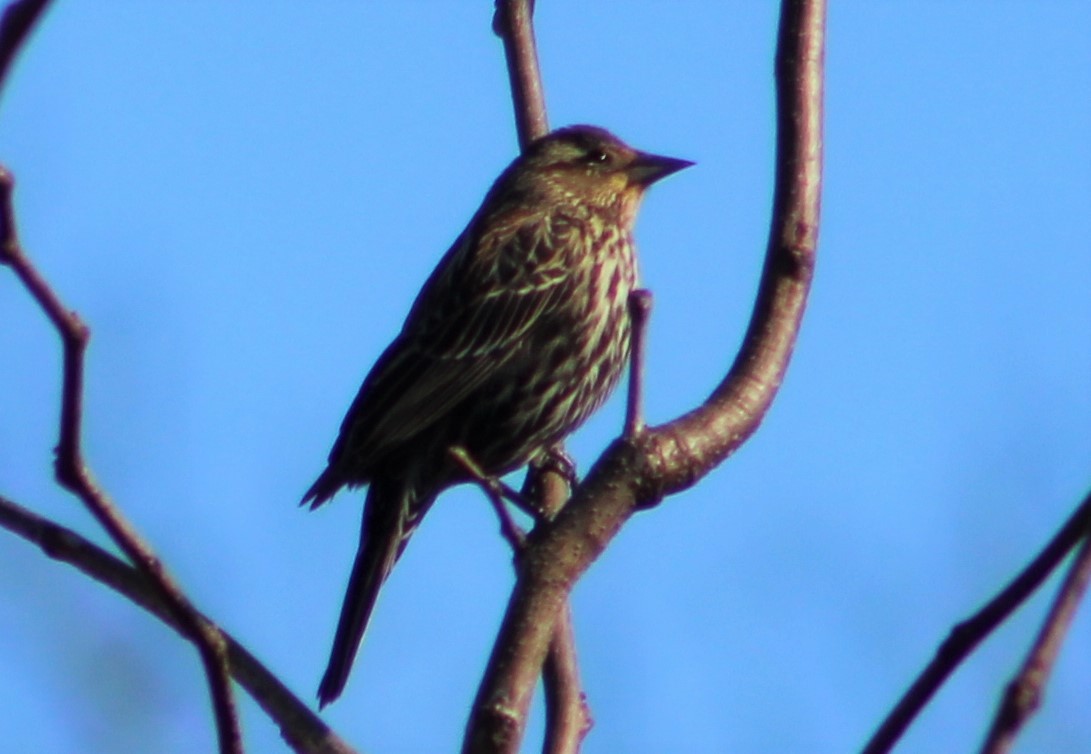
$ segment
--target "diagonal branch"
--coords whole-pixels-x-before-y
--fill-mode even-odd
[[[577,657],[575,637],[570,606],[566,601],[562,606],[554,626],[549,648],[542,671],[543,686],[545,699],[545,736],[542,749],[545,754],[574,754],[579,751],[583,740],[594,724],[582,685]]]
[[[862,749],[862,754],[882,754],[891,750],[915,718],[947,679],[987,636],[1006,620],[1040,587],[1091,528],[1091,494],[1088,494],[1060,530],[1035,558],[998,594],[974,615],[954,627],[929,664],[920,674]]]
[[[1085,522],[1083,543],[1024,664],[1019,673],[1006,690],[982,750],[982,754],[1002,754],[1009,751],[1019,731],[1040,704],[1044,689],[1072,621],[1091,580],[1091,522]]]
[[[756,305],[742,349],[725,379],[702,406],[675,421],[614,442],[551,525],[529,540],[520,574],[476,699],[464,743],[464,752],[514,752],[518,749],[534,684],[544,660],[554,622],[573,585],[633,513],[697,482],[755,431],[780,386],[799,328],[813,272],[818,231],[822,141],[821,137],[825,15],[825,0],[786,0],[782,4],[776,63],[778,116],[776,189],[769,245]],[[494,726],[489,710],[504,709],[515,723],[507,727]]]
[[[139,536],[97,484],[82,457],[81,441],[84,359],[89,331],[75,313],[67,309],[23,251],[17,235],[12,197],[14,184],[10,173],[0,165],[0,263],[10,266],[56,328],[62,340],[64,356],[61,419],[55,471],[59,483],[78,497],[121,549],[158,589],[184,633],[198,648],[210,687],[218,733],[220,751],[226,754],[242,751],[241,736],[227,669],[226,650],[220,634],[212,629],[194,608],[150,548]],[[6,8],[0,21],[0,88],[4,84],[13,59],[48,4],[47,0],[19,0]]]
[[[583,740],[594,724],[580,677],[571,609],[566,599],[555,621],[542,671],[545,706],[545,734],[542,751],[546,754],[576,754],[580,749]],[[545,522],[552,520],[568,501],[569,495],[568,479],[554,466],[548,464],[542,467],[529,469],[527,487],[535,491],[538,514]],[[556,453],[563,455],[563,449],[557,448]]]
[[[1040,704],[1044,688],[1061,648],[1064,638],[1091,579],[1091,529],[1075,559],[1074,563],[1026,660],[1018,675],[1006,690],[982,750],[982,754],[1003,754],[1009,751],[1020,729]]]
[[[48,557],[71,565],[87,575],[128,598],[169,625],[184,636],[184,631],[156,588],[139,571],[73,531],[38,515],[0,495],[0,526],[39,546]],[[218,633],[225,647],[230,672],[279,726],[285,739],[295,751],[307,754],[354,754],[354,750],[331,730],[271,672],[233,637],[201,616],[210,629]]]

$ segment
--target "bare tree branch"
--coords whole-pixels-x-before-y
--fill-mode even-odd
[[[562,606],[554,627],[542,673],[545,702],[546,720],[543,750],[546,754],[574,754],[579,751],[583,740],[594,724],[581,683],[570,606],[566,601]]]
[[[0,166],[0,262],[11,267],[51,321],[62,339],[64,355],[61,420],[55,471],[59,483],[78,497],[121,549],[158,589],[186,635],[197,647],[208,677],[218,734],[220,751],[224,754],[241,754],[242,747],[237,715],[227,669],[226,650],[219,635],[199,615],[153,552],[96,483],[82,456],[81,441],[84,355],[90,332],[75,313],[67,309],[23,251],[18,239],[12,198],[13,182],[10,172]],[[42,0],[21,0],[8,6],[0,20],[0,87],[4,84],[12,60],[48,3]]]
[[[518,749],[534,685],[544,659],[556,617],[576,580],[598,556],[631,514],[693,484],[754,433],[780,386],[800,324],[813,271],[818,228],[822,141],[821,135],[825,14],[825,0],[786,0],[782,5],[776,66],[778,114],[777,175],[770,240],[756,306],[742,349],[725,379],[701,407],[670,423],[613,443],[551,525],[529,539],[520,573],[474,706],[464,742],[463,752],[514,752]]]
[[[580,680],[570,608],[566,601],[556,618],[542,671],[546,712],[546,730],[542,750],[548,754],[575,754],[593,724]],[[534,0],[496,0],[492,29],[503,40],[520,149],[525,149],[531,142],[547,133],[549,129],[533,26]],[[567,480],[554,468],[529,468],[525,489],[533,500],[534,513],[538,524],[550,521],[565,504],[569,495]],[[503,727],[506,715],[498,709],[498,721]],[[564,457],[563,446],[555,452]],[[523,548],[521,544],[517,552],[520,559]]]
[[[1040,706],[1045,687],[1068,630],[1091,579],[1091,523],[1085,527],[1083,543],[1040,632],[1019,673],[1009,685],[1003,697],[982,750],[982,754],[1003,754],[1009,751],[1018,733],[1026,721]]]
[[[911,723],[951,674],[976,648],[989,635],[1029,598],[1091,529],[1091,493],[1089,493],[1064,525],[1034,560],[995,597],[973,616],[955,626],[929,663],[898,702],[864,747],[861,754],[882,754],[891,750]]]
[[[652,293],[645,289],[636,289],[629,295],[628,306],[631,323],[631,340],[630,369],[626,413],[623,436],[631,437],[643,431],[645,427],[643,411],[643,389],[647,328],[653,302]]]
[[[37,545],[49,557],[73,566],[85,574],[123,595],[185,636],[176,616],[144,574],[73,531],[36,514],[0,495],[0,526]],[[354,754],[354,750],[331,730],[269,670],[236,640],[204,616],[200,616],[209,628],[219,634],[226,650],[230,672],[279,726],[285,739],[295,751],[307,754]]]
[[[226,651],[219,634],[204,621],[152,550],[99,486],[83,459],[81,441],[84,359],[90,331],[75,313],[66,308],[22,250],[16,234],[12,201],[13,181],[10,173],[0,166],[0,260],[11,267],[53,323],[62,339],[64,356],[60,435],[55,466],[56,479],[65,488],[77,496],[118,546],[159,590],[185,635],[197,647],[208,677],[221,753],[242,754],[241,735],[227,668]]]
[[[10,67],[26,39],[48,7],[50,0],[18,0],[7,5],[0,20],[0,91],[5,86]]]
[[[580,682],[570,610],[566,604],[558,619],[542,673],[546,702],[546,727],[543,750],[547,754],[573,754],[579,750],[582,741],[592,723]],[[525,545],[526,533],[517,525],[504,505],[504,495],[510,493],[500,481],[485,474],[462,448],[451,448],[448,453],[470,475],[490,501],[499,518],[501,534],[513,550],[516,568]],[[567,485],[555,483],[560,479],[560,474],[535,467],[527,472],[534,477],[527,485],[535,499],[535,514],[549,519],[563,506],[568,496]]]
[[[543,747],[544,754],[576,754],[580,749],[583,740],[594,724],[581,683],[571,609],[566,599],[556,619],[542,671],[546,720]],[[567,478],[555,468],[545,467],[529,469],[527,486],[535,491],[540,523],[548,524],[567,503],[570,493]],[[563,456],[563,447],[553,450],[555,456]]]
[[[533,0],[496,0],[493,22],[493,30],[503,41],[512,92],[518,137],[521,149],[525,149],[530,142],[548,133],[549,129],[534,36],[532,21],[534,6]]]

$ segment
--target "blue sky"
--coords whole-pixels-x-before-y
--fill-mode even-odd
[[[818,272],[797,352],[779,398],[757,436],[701,485],[634,519],[573,595],[579,650],[595,722],[586,752],[843,752],[857,749],[952,625],[988,599],[1053,533],[1091,483],[1091,139],[1091,4],[1063,2],[833,3],[829,21],[826,177]],[[91,328],[85,446],[95,473],[201,605],[308,699],[314,698],[354,550],[362,494],[345,494],[316,514],[295,505],[319,470],[360,379],[399,326],[418,287],[517,148],[501,48],[489,30],[491,3],[100,3],[60,0],[23,53],[0,106],[0,159],[16,173],[20,229],[27,250]],[[539,45],[552,124],[599,123],[641,148],[698,161],[651,191],[638,228],[645,284],[655,292],[647,381],[648,418],[664,422],[699,402],[723,375],[746,324],[765,245],[772,178],[772,62],[776,15],[772,3],[542,2],[538,12]],[[147,615],[6,534],[0,538],[0,735],[14,750],[194,752],[214,746],[203,682],[195,654]],[[440,499],[386,587],[346,694],[324,717],[351,742],[371,752],[453,751],[512,581],[509,553],[479,492],[459,488]],[[0,278],[0,491],[104,543],[88,516],[50,481],[59,376],[58,340],[12,276]],[[959,672],[908,736],[900,752],[968,751],[977,744],[1049,601],[1039,596]],[[1017,751],[1091,752],[1086,679],[1091,673],[1091,609],[1076,622],[1045,701]],[[570,443],[583,470],[621,427],[621,401],[613,400]],[[250,751],[283,751],[275,728],[248,702],[243,717]]]

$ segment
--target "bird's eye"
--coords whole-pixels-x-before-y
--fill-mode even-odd
[[[608,164],[610,160],[609,154],[603,150],[599,149],[593,149],[586,154],[586,161],[590,164]]]

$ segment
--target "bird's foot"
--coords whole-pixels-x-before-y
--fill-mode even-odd
[[[537,473],[553,472],[561,476],[570,488],[575,488],[579,481],[577,470],[575,462],[562,445],[557,444],[548,448],[530,462],[531,470]]]

